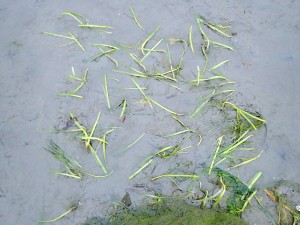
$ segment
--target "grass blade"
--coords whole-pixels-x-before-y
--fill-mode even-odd
[[[145,55],[144,50],[145,47],[149,41],[156,33],[160,28],[160,26],[157,26],[153,32],[146,38],[146,40],[142,43],[141,48],[143,55]]]
[[[73,13],[74,12],[65,11],[67,12],[63,12],[62,15],[68,15],[75,19],[79,24],[84,24],[85,23],[85,25],[88,21],[85,17],[79,14]],[[85,21],[84,23],[78,18],[81,18],[85,20]]]
[[[160,178],[167,177],[175,177],[188,178],[195,179],[199,178],[199,175],[191,174],[165,174],[158,176],[154,177],[151,179],[152,181],[156,180]]]
[[[225,60],[221,62],[213,67],[208,71],[210,71],[214,70],[226,63],[232,60]]]
[[[192,36],[192,25],[190,26],[189,37],[189,45],[193,54],[194,54],[194,50]]]
[[[53,219],[47,220],[39,220],[35,222],[42,223],[47,223],[54,222],[62,218],[71,212],[76,210],[78,206],[78,204],[74,205],[68,210],[62,214],[57,217]]]
[[[147,162],[135,172],[130,176],[129,177],[128,179],[130,180],[134,178],[136,176],[144,169],[148,166],[150,165],[153,160],[152,158]]]
[[[108,109],[110,109],[110,104],[109,95],[107,81],[107,76],[105,73],[104,78],[104,88],[102,85],[103,88],[107,103]]]
[[[87,28],[93,28],[108,29],[114,29],[114,28],[110,26],[102,25],[88,24],[80,24],[77,26]]]
[[[136,24],[143,30],[144,30],[144,29],[139,22],[133,9],[131,5],[130,7],[130,10],[134,18]]]

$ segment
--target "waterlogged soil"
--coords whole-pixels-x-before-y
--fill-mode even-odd
[[[281,180],[299,184],[300,142],[298,136],[300,125],[299,63],[300,59],[300,2],[291,0],[243,1],[198,1],[194,0],[178,1],[72,1],[56,2],[43,0],[9,1],[2,0],[0,7],[1,39],[0,44],[1,70],[0,91],[0,223],[8,225],[19,224],[38,224],[37,220],[53,219],[77,204],[77,209],[54,224],[82,224],[89,218],[106,216],[114,211],[115,203],[121,203],[127,191],[132,201],[131,208],[154,200],[144,195],[179,195],[184,192],[192,199],[199,191],[199,183],[188,192],[190,179],[177,179],[175,184],[165,177],[151,181],[153,177],[168,173],[189,174],[199,173],[211,163],[217,139],[223,135],[228,144],[231,137],[233,112],[226,114],[215,105],[223,98],[252,113],[263,117],[268,123],[253,133],[248,145],[256,149],[243,157],[254,157],[262,153],[255,161],[229,171],[246,183],[260,170],[262,175],[256,183],[257,197],[270,213],[265,214],[259,206],[249,207],[242,216],[250,224],[271,224],[270,216],[276,220],[276,205],[262,190],[273,186]],[[98,175],[104,174],[90,152],[84,151],[84,144],[77,138],[81,133],[67,132],[52,132],[58,130],[69,131],[77,127],[70,119],[70,112],[91,131],[99,111],[101,115],[95,134],[102,135],[110,129],[114,129],[107,137],[106,166],[111,174],[105,178],[95,178],[85,175],[82,180],[51,174],[53,170],[65,171],[62,165],[43,148],[50,138],[84,167],[85,171]],[[145,46],[150,49],[163,38],[157,49],[167,50],[168,43],[174,66],[178,65],[186,43],[186,48],[177,82],[152,78],[130,77],[115,70],[130,71],[126,65],[142,70],[128,54],[132,53],[141,59],[141,45],[159,25],[159,29]],[[214,23],[232,26],[227,30],[232,37],[228,38],[203,26],[207,36],[215,41],[233,47],[234,51],[215,46],[209,47],[207,77],[211,76],[209,69],[225,60],[231,60],[215,70],[235,83],[228,86],[217,87],[215,82],[194,86],[189,82],[197,78],[197,65],[202,70],[206,64],[200,48],[203,41],[195,17],[201,17]],[[158,52],[149,54],[144,63],[149,71],[162,73],[170,70],[168,54]],[[66,77],[72,74],[72,66],[77,76],[82,77],[88,68],[87,81],[78,92],[83,99],[57,95],[74,90],[81,83],[71,81]],[[182,134],[166,138],[165,136],[186,129],[160,105],[184,116],[177,116],[187,127],[202,135],[201,144],[196,134],[186,140]],[[111,26],[115,29],[85,29],[78,26],[78,21],[67,15],[61,15],[65,11],[81,14],[92,24]],[[117,60],[118,66],[106,56],[93,61],[93,57],[101,52],[90,43],[117,45],[119,50],[110,56]],[[222,95],[210,100],[209,104],[212,108],[204,107],[196,116],[191,115],[214,90],[236,90],[231,96]],[[163,159],[154,153],[165,147],[181,145],[186,148],[183,153]],[[50,32],[67,36],[69,31],[76,36],[86,51],[70,40],[41,33]],[[157,103],[152,102],[152,108],[141,92],[137,90],[132,78],[144,89],[146,95]],[[127,179],[144,164],[151,155],[153,161],[132,179]],[[216,188],[211,182],[203,181],[201,188],[211,190]],[[105,73],[107,78],[110,107],[105,96]],[[128,102],[124,116],[120,118],[124,98]],[[143,30],[137,25],[130,10],[131,5]],[[189,33],[191,25],[194,53],[190,47]],[[229,161],[219,165],[224,169],[234,165]],[[130,148],[124,149],[141,136],[140,140]],[[101,145],[97,154],[102,157]],[[226,202],[221,202],[221,206],[226,206]],[[293,201],[295,207],[300,203]]]

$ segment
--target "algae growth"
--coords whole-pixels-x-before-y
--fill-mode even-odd
[[[164,203],[160,205],[152,206],[141,207],[135,210],[127,210],[120,214],[110,220],[105,219],[101,218],[93,218],[81,225],[102,225],[106,224],[111,225],[152,225],[201,225],[216,225],[214,224],[223,225],[244,225],[248,224],[240,218],[224,211],[219,209],[218,210],[206,209],[208,208],[202,209],[198,207],[190,206],[183,202],[173,200]]]

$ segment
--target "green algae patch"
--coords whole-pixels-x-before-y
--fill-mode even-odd
[[[109,220],[101,218],[94,218],[90,219],[82,225],[101,225],[108,224],[113,225],[117,224],[128,225],[162,225],[160,224],[169,225],[216,225],[214,224],[223,225],[244,225],[248,224],[240,218],[224,211],[220,209],[216,210],[208,209],[202,209],[199,207],[192,206],[180,201],[170,201],[172,202],[165,203],[158,206],[151,206],[141,207],[134,210],[126,210],[118,215],[111,216]]]

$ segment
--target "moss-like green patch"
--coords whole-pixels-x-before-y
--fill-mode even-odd
[[[90,219],[82,225],[101,225],[108,224],[113,225],[117,224],[128,225],[192,225],[244,225],[248,224],[240,218],[221,210],[202,209],[198,207],[191,206],[179,201],[171,201],[158,206],[153,206],[141,207],[135,210],[127,210],[117,216],[113,217],[110,221],[106,219],[100,218],[94,218]]]

